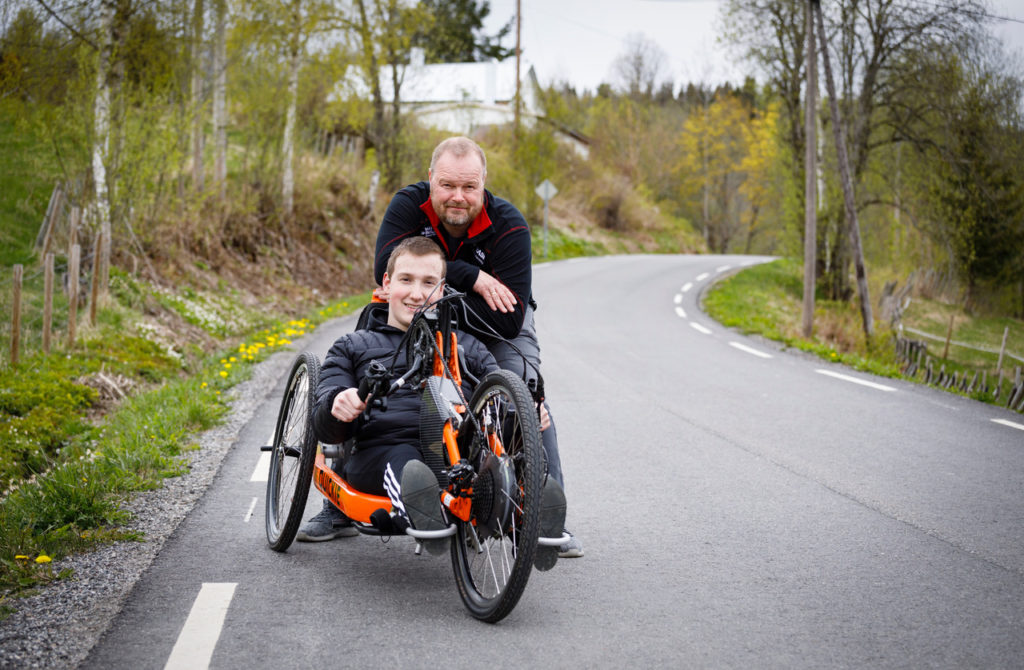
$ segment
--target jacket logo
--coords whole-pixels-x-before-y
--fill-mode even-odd
[[[436,233],[433,228],[429,224],[423,228],[421,235],[425,237],[436,237]]]
[[[478,263],[483,264],[486,258],[485,252],[481,248],[476,248],[474,253],[476,259]]]

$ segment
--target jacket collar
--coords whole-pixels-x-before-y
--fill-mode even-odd
[[[474,238],[490,229],[492,224],[487,211],[490,203],[491,194],[485,191],[484,201],[484,205],[480,212],[471,224],[469,228],[465,239],[470,239]],[[420,205],[420,209],[425,213],[439,239],[443,239],[440,220],[432,205],[428,192],[428,197],[426,201]]]

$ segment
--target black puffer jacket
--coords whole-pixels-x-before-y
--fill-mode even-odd
[[[333,344],[324,361],[316,391],[316,400],[312,417],[313,430],[318,440],[328,444],[339,444],[355,434],[360,451],[383,444],[408,444],[419,445],[419,413],[422,392],[417,388],[403,387],[388,397],[387,411],[373,410],[368,421],[362,415],[353,423],[343,423],[330,414],[335,395],[348,388],[357,387],[373,359],[377,359],[391,369],[391,360],[403,337],[403,331],[388,325],[377,323],[364,330],[359,330],[341,337]],[[458,343],[464,348],[464,358],[460,361],[462,368],[478,378],[498,368],[495,359],[479,340],[463,332],[457,332]],[[407,371],[407,363],[403,346],[396,359],[391,380],[396,379]],[[464,375],[463,390],[468,399],[473,390]]]

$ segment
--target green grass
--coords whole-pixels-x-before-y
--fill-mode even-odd
[[[34,353],[19,364],[0,369],[0,490],[6,490],[0,502],[0,618],[14,610],[16,599],[51,581],[69,576],[52,570],[51,561],[112,540],[138,539],[138,535],[122,528],[128,518],[121,505],[132,492],[159,487],[163,478],[185,473],[189,451],[195,447],[191,436],[218,423],[228,410],[221,392],[250,377],[252,366],[327,320],[358,309],[369,300],[369,293],[338,301],[311,312],[307,318],[266,321],[265,326],[241,336],[221,337],[221,351],[215,355],[172,354],[161,343],[133,334],[124,326],[142,317],[124,304],[110,309],[118,318],[101,324],[71,352]],[[134,381],[141,389],[96,421],[97,392],[83,382],[98,370]],[[142,306],[145,286],[134,286],[140,292],[127,291]],[[219,324],[234,311],[211,319]]]
[[[825,360],[840,363],[881,376],[902,377],[901,366],[895,355],[895,335],[883,324],[875,322],[875,334],[869,343],[863,335],[859,309],[855,303],[841,303],[816,299],[813,336],[809,340],[801,336],[802,302],[802,264],[795,259],[784,259],[751,267],[715,285],[705,296],[704,305],[709,315],[725,325],[749,334],[758,334],[796,349],[814,354]],[[951,313],[957,315],[953,338],[978,347],[999,349],[1004,328],[1009,326],[1011,335],[1006,348],[1011,351],[1024,349],[1024,325],[1014,319],[973,317],[954,307],[931,301],[915,298],[904,316],[904,325],[945,337]],[[972,374],[986,370],[991,384],[994,379],[998,356],[952,345],[947,359],[941,359],[944,343],[928,340],[928,348],[936,373],[943,364],[948,373]],[[992,393],[974,392],[972,398],[993,402]],[[1011,369],[1020,363],[1006,358],[1003,369]],[[1007,378],[1001,393],[1003,399],[1010,386]]]

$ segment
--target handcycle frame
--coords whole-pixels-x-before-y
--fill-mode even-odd
[[[421,445],[425,460],[441,482],[440,501],[450,522],[445,529],[432,531],[408,529],[404,532],[415,539],[417,555],[425,542],[454,538],[449,547],[461,598],[473,617],[494,623],[510,613],[521,596],[535,561],[538,569],[550,569],[557,558],[557,549],[568,537],[539,537],[539,516],[545,474],[536,401],[522,379],[502,369],[480,379],[470,401],[461,394],[462,375],[453,306],[464,295],[450,291],[414,317],[398,349],[406,349],[407,372],[390,384],[390,370],[378,362],[360,383],[359,396],[368,403],[367,412],[386,411],[386,396],[406,385],[422,390]],[[308,351],[295,359],[278,417],[268,480],[266,527],[270,547],[285,552],[292,542],[302,516],[311,481],[324,496],[354,522],[363,535],[388,535],[372,523],[372,515],[392,512],[391,499],[357,490],[331,469],[327,459],[341,457],[343,445],[322,445],[313,437],[310,419],[320,360]]]

